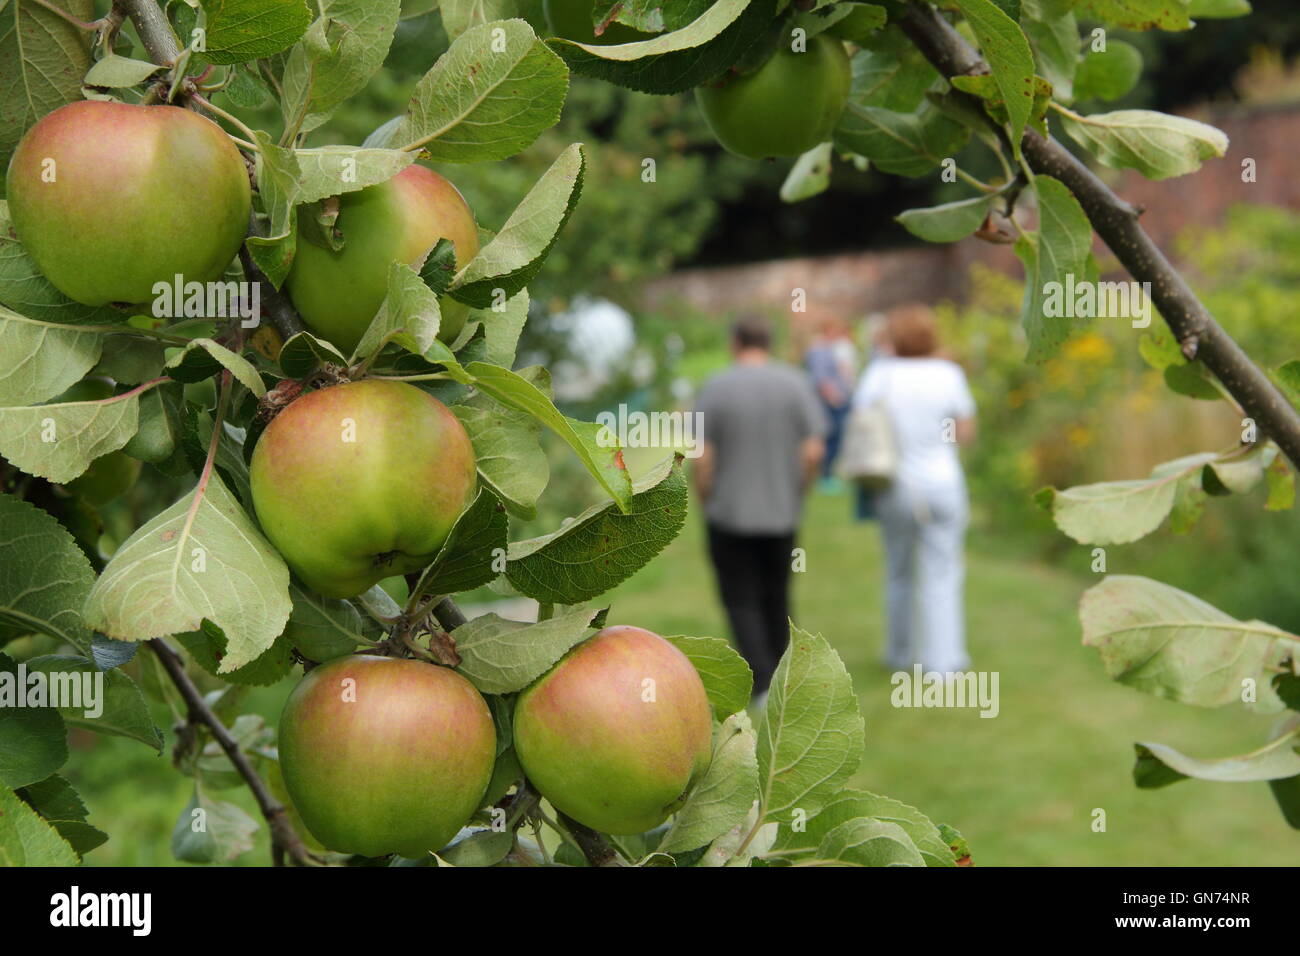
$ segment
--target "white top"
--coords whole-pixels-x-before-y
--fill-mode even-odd
[[[879,357],[868,363],[854,397],[854,407],[882,403],[892,422],[898,453],[896,481],[910,487],[942,487],[963,482],[955,434],[955,421],[975,416],[975,406],[965,375],[960,366],[946,359]]]

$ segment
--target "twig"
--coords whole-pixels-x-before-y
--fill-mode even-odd
[[[299,865],[315,865],[320,861],[306,847],[294,829],[285,808],[271,793],[229,731],[211,709],[184,669],[184,663],[178,652],[159,637],[147,642],[188,706],[191,722],[199,722],[207,727],[230,761],[246,782],[270,828],[274,864],[284,866],[284,854]]]
[[[254,281],[260,283],[260,307],[262,312],[268,316],[283,340],[286,341],[295,334],[304,331],[305,327],[296,310],[286,295],[277,290],[253,260],[245,242],[240,248],[238,255],[246,277],[250,281]],[[255,214],[250,217],[249,236],[257,236]]]
[[[182,48],[162,10],[154,0],[115,0],[114,6],[125,12],[132,22],[140,39],[153,62],[170,68],[180,56]]]
[[[1216,377],[1265,434],[1272,438],[1295,467],[1300,468],[1300,414],[1218,323],[1138,222],[1139,211],[1114,193],[1076,157],[1054,140],[1027,128],[1021,145],[1024,158],[1035,172],[1057,178],[1075,195],[1095,230],[1135,280],[1150,283],[1152,300],[1179,343],[1196,343],[1195,354]],[[976,51],[927,1],[911,0],[900,24],[921,52],[946,77],[989,73],[989,67]],[[990,123],[1005,138],[1005,130],[990,119]]]
[[[600,833],[581,824],[557,810],[558,820],[570,834],[591,867],[614,867],[623,865],[618,853]]]
[[[445,631],[449,632],[466,623],[467,619],[451,597],[445,597],[433,609],[432,614]]]

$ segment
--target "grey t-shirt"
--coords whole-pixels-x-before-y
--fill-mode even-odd
[[[775,360],[759,365],[736,365],[707,382],[697,401],[696,411],[700,413],[704,440],[712,445],[715,465],[711,492],[705,511],[710,523],[737,534],[787,534],[795,531],[801,515],[803,470],[799,446],[809,437],[826,435],[826,417],[805,374]]]

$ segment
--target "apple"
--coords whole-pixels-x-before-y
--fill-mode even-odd
[[[851,83],[850,61],[841,41],[821,33],[808,41],[805,52],[794,52],[785,41],[770,58],[750,74],[725,74],[718,82],[696,87],[696,99],[715,137],[729,151],[750,159],[799,155],[828,139],[847,101]]]
[[[254,510],[267,536],[302,582],[327,598],[354,598],[385,578],[418,571],[430,563],[476,492],[476,461],[473,447],[462,425],[444,404],[415,386],[402,382],[368,379],[305,393],[280,412],[259,437],[249,467]]]
[[[43,117],[24,136],[10,160],[6,185],[11,220],[19,240],[45,277],[70,299],[93,307],[115,302],[134,304],[151,302],[156,282],[192,281],[205,282],[220,278],[240,247],[249,225],[250,185],[244,161],[228,136],[215,124],[192,111],[168,105],[143,106],[103,101],[79,101],[64,106]]]
[[[279,726],[279,754],[284,783],[293,805],[313,837],[334,851],[374,857],[396,854],[416,858],[447,845],[478,808],[491,775],[496,753],[495,729],[488,705],[468,680],[449,668],[414,660],[351,654],[312,669],[287,697]]]
[[[296,253],[286,284],[289,295],[307,327],[350,356],[379,309],[386,294],[390,263],[394,261],[415,265],[443,238],[452,241],[458,270],[479,253],[478,233],[473,214],[462,195],[448,179],[423,166],[411,165],[386,182],[340,196],[335,228],[342,233],[343,247],[336,251],[328,248],[312,228],[300,228]],[[463,327],[470,307],[444,295],[440,300],[441,317],[439,339],[451,343]]]
[[[651,39],[658,34],[644,33],[619,22],[611,22],[600,35],[596,37],[593,16],[594,0],[543,0],[543,11],[550,30],[557,37],[589,45],[614,45]]]
[[[118,450],[94,459],[84,473],[64,484],[65,489],[93,507],[101,507],[125,493],[134,485],[141,471],[141,462]],[[114,395],[112,384],[104,378],[87,378],[75,384],[50,402],[60,404],[101,401]]]
[[[710,705],[699,675],[687,656],[662,637],[636,626],[610,626],[573,649],[549,671],[518,696],[514,718],[514,747],[528,779],[556,808],[586,826],[608,834],[637,834],[657,827],[682,804],[691,787],[707,770],[711,757],[712,722]]]

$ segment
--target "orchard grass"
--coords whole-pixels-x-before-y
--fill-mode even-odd
[[[970,647],[977,667],[1000,673],[1000,714],[988,720],[975,711],[891,708],[889,675],[878,662],[883,636],[881,549],[877,524],[846,521],[847,496],[813,496],[800,544],[807,549],[807,571],[796,576],[795,613],[801,626],[830,639],[851,672],[866,722],[867,751],[853,785],[900,799],[963,831],[979,865],[1286,865],[1294,863],[1294,837],[1279,824],[1276,807],[1264,783],[1228,786],[1188,780],[1159,791],[1138,791],[1131,779],[1134,740],[1158,740],[1200,757],[1236,753],[1256,747],[1269,721],[1242,711],[1208,711],[1159,700],[1112,683],[1102,672],[1096,653],[1081,646],[1075,608],[1080,594],[1094,580],[1016,558],[971,534],[967,594]],[[112,833],[111,841],[87,855],[86,865],[176,865],[170,853],[170,831],[190,796],[191,781],[171,770],[170,761],[129,740],[74,732],[74,759],[63,770],[91,808],[89,821]],[[682,534],[641,572],[608,596],[612,623],[634,622],[663,634],[724,635],[725,623],[713,589],[698,512],[694,509]],[[248,708],[275,722],[293,680],[249,692]],[[265,827],[259,827],[254,848],[233,863],[263,866],[269,857]],[[257,809],[245,786],[217,792],[257,819]],[[1093,808],[1106,810],[1106,833],[1092,832]],[[158,725],[170,728],[170,715],[155,707]]]

